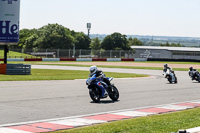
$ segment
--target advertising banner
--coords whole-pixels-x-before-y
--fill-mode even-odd
[[[0,0],[0,45],[17,45],[19,40],[19,23],[20,5],[20,0]]]

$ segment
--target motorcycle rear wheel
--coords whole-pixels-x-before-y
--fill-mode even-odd
[[[177,77],[175,77],[175,83],[178,83]]]
[[[172,83],[172,78],[170,74],[167,78],[170,84]]]
[[[90,89],[89,90],[89,94],[92,100],[96,103],[100,102],[101,93],[100,93],[99,89],[95,87],[96,88]]]
[[[117,88],[113,85],[112,84],[112,88],[110,92],[109,91],[109,96],[113,101],[117,101],[119,97],[119,93]]]

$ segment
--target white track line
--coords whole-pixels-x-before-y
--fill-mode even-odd
[[[110,114],[121,113],[129,111],[132,111],[140,109],[151,108],[161,108],[167,106],[165,107],[170,107],[170,105],[172,105],[182,103],[200,103],[200,99],[196,100],[189,101],[179,102],[168,104],[159,105],[151,106],[142,107],[127,109],[113,111],[103,112],[90,114],[75,116],[66,117],[58,118],[49,119],[41,120],[34,121],[24,122],[16,123],[6,124],[0,125],[0,127],[5,127],[18,125],[22,125],[34,123],[47,122],[52,121],[56,121],[70,119],[80,118],[83,117],[96,115],[105,114]],[[193,108],[191,107],[182,106],[178,108],[180,108],[181,111],[182,109],[183,108]]]

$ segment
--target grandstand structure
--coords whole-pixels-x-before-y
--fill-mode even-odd
[[[195,61],[200,61],[200,48],[186,47],[167,47],[149,46],[131,46],[136,52],[134,56],[136,58],[147,58],[149,60],[183,60],[188,61],[192,60]]]

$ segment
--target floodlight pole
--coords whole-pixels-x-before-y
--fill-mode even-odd
[[[89,38],[90,30],[90,29],[88,29],[88,36]]]
[[[88,38],[89,36],[91,27],[91,23],[87,23],[88,34]]]

